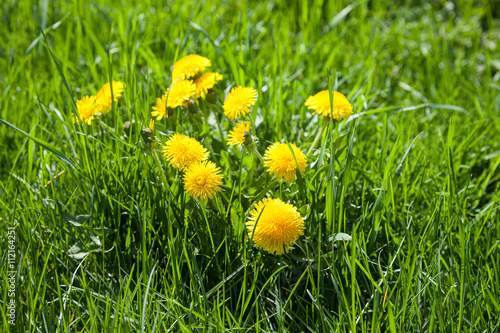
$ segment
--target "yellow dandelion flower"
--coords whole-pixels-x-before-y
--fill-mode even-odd
[[[220,168],[217,167],[216,164],[210,161],[206,161],[204,162],[198,162],[191,165],[187,170],[184,176],[184,188],[190,196],[199,198],[202,201],[213,198],[217,192],[221,190],[222,180],[223,176],[220,172]]]
[[[201,76],[194,81],[194,83],[196,86],[195,96],[196,98],[200,98],[203,94],[207,94],[208,90],[213,88],[216,83],[221,80],[222,80],[223,76],[221,74],[213,72],[209,72],[211,73],[206,73]]]
[[[118,81],[112,81],[112,85],[108,82],[100,89],[96,96],[96,108],[97,112],[107,113],[112,110],[112,102],[115,101],[115,102],[121,97],[125,87],[125,83]],[[113,94],[113,100],[111,99]]]
[[[195,54],[191,54],[176,61],[173,67],[173,81],[180,77],[183,78],[188,79],[197,75],[205,71],[206,67],[211,67],[211,61],[207,58]]]
[[[245,123],[238,123],[229,134],[228,137],[227,144],[230,145],[238,145],[238,148],[239,147],[246,142],[245,141],[244,133],[250,131],[250,121],[249,121]]]
[[[299,236],[304,234],[304,221],[302,217],[295,206],[285,203],[279,199],[264,199],[256,204],[250,214],[249,220],[246,223],[249,238],[253,238],[255,244],[271,254],[275,253],[279,255],[289,251],[289,247],[299,238]]]
[[[89,125],[91,125],[93,119],[94,119],[96,108],[95,110],[95,105],[96,97],[94,96],[85,96],[81,99],[76,102],[78,112],[78,116],[80,120],[80,121],[84,122]],[[73,118],[73,121],[76,122],[76,118]]]
[[[187,101],[195,94],[196,89],[196,85],[191,81],[187,80],[179,79],[172,84],[170,88],[167,92],[168,98],[167,106],[171,108],[175,108],[179,106],[184,105],[185,106]]]
[[[168,118],[167,108],[175,108],[181,106],[187,107],[187,103],[190,99],[195,93],[196,89],[196,85],[192,81],[181,79],[175,81],[172,85],[162,97],[156,99],[156,105],[152,107],[151,117],[156,117],[156,120],[160,120],[164,117]],[[167,101],[167,94],[168,96],[168,104]]]
[[[326,117],[331,116],[336,120],[347,119],[353,112],[353,107],[347,99],[342,93],[335,91],[333,93],[333,112],[330,106],[330,98],[329,91],[325,90],[320,92],[313,96],[309,96],[305,103],[308,108],[314,110],[314,112]]]
[[[166,94],[164,94],[161,98],[157,98],[156,101],[156,106],[153,106],[152,109],[151,115],[152,117],[156,117],[156,120],[161,120],[164,116],[168,119],[168,113],[166,107]]]
[[[151,119],[148,124],[148,128],[152,130],[151,131],[155,132],[154,131],[154,119]]]
[[[254,88],[244,87],[234,87],[228,95],[223,105],[224,112],[226,116],[230,119],[235,120],[239,116],[243,117],[250,112],[250,107],[254,105],[257,99],[257,92]]]
[[[176,133],[166,142],[163,148],[163,157],[168,160],[170,165],[180,170],[182,170],[187,167],[196,162],[201,162],[207,159],[210,153],[195,139],[188,136]]]
[[[298,166],[300,173],[304,172],[307,166],[305,154],[298,148],[294,145],[290,144],[293,151],[293,155],[288,145],[289,144],[277,142],[267,148],[264,157],[264,166],[268,168],[268,172],[280,179],[283,177],[286,181],[291,182],[295,180],[296,172],[296,161]]]

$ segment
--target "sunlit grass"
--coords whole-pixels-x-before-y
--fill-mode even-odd
[[[8,227],[15,227],[15,268],[10,270],[8,250],[1,257],[0,332],[15,331],[8,321],[9,271],[16,271],[16,329],[20,332],[98,332],[233,331],[298,332],[415,332],[499,331],[500,302],[499,205],[500,181],[500,62],[498,5],[488,2],[393,4],[382,2],[272,2],[168,3],[150,0],[135,4],[104,2],[7,1],[0,6],[0,138],[0,187],[1,249],[9,248]],[[175,108],[154,123],[155,139],[145,143],[140,130],[150,127],[152,108],[173,83],[172,64],[190,53],[209,58],[212,65],[204,71],[222,74],[213,93],[207,93],[195,106]],[[174,168],[162,156],[162,149],[175,132],[191,136],[204,146],[223,176],[223,186],[209,201],[190,196],[184,188],[184,171]],[[287,253],[275,256],[256,246],[247,226],[255,204],[272,197],[293,205],[304,219],[304,233]],[[258,156],[277,141],[307,154],[307,167],[289,182],[273,177]],[[106,82],[122,81],[127,87],[110,111],[90,123],[73,121],[78,99],[97,94]],[[339,123],[315,113],[305,105],[307,98],[323,90],[341,92],[353,106],[353,115]],[[226,96],[237,86],[255,88],[258,96],[248,115],[234,121],[223,115]],[[258,153],[250,153],[243,144],[227,145],[230,132],[241,121],[250,121],[250,137]]]

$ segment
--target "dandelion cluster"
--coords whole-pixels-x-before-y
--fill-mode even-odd
[[[280,255],[287,252],[297,239],[304,234],[304,220],[295,206],[277,199],[268,198],[261,201],[254,206],[246,223],[248,236],[257,246],[270,253]],[[207,160],[210,154],[196,139],[177,133],[167,140],[163,148],[163,155],[170,165],[184,173],[183,180],[184,188],[187,194],[203,201],[214,198],[217,192],[222,190],[223,178],[220,168],[214,163]],[[181,59],[174,64],[172,77],[174,81],[165,94],[157,99],[151,115],[158,120],[168,116],[168,110],[187,105],[187,101],[204,97],[223,78],[221,74],[214,72],[203,73],[207,67],[211,67],[211,61],[207,58],[192,54]],[[227,136],[227,145],[245,146],[247,150],[258,155],[269,174],[278,180],[283,180],[289,183],[294,182],[298,173],[303,174],[307,167],[307,157],[295,144],[276,142],[267,148],[263,157],[259,154],[253,137],[250,133],[251,121],[237,122]],[[352,106],[343,94],[334,91],[332,104],[329,91],[322,91],[306,100],[305,105],[320,115],[338,120],[345,119],[352,114]],[[233,88],[227,96],[222,106],[225,116],[231,121],[248,116],[258,97],[257,90],[251,87],[238,86]]]
[[[213,162],[207,161],[209,154],[205,147],[195,139],[188,136],[176,133],[166,142],[163,148],[163,155],[170,165],[181,171],[185,171],[184,176],[184,188],[189,195],[203,200],[212,199],[217,192],[221,190],[222,180],[223,177],[218,167]]]
[[[155,149],[160,140],[155,137],[155,122],[169,117],[169,112],[182,107],[189,107],[189,116],[196,114],[198,100],[207,97],[224,76],[216,72],[203,72],[212,65],[210,59],[195,54],[191,54],[174,63],[171,83],[152,108],[150,122],[140,131],[143,138],[145,151],[154,155],[164,181],[168,183]],[[201,201],[213,199],[223,190],[223,175],[219,166],[213,162],[208,160],[210,156],[209,151],[197,139],[185,134],[173,133],[161,147],[164,160],[173,168],[182,174],[182,182],[186,194]],[[257,203],[250,212],[246,224],[248,237],[259,247],[272,254],[280,255],[287,252],[305,231],[304,219],[293,204],[274,198],[266,198]],[[244,146],[246,150],[258,157],[271,177],[278,181],[295,182],[298,173],[304,175],[307,167],[307,157],[299,147],[292,143],[276,142],[267,147],[263,157],[259,154],[257,144],[259,140],[250,133],[254,116],[248,120],[235,123],[227,136],[227,146]],[[104,85],[95,96],[86,96],[77,102],[79,120],[90,125],[99,114],[105,114],[111,110],[113,103],[122,96],[125,86],[122,82],[114,81]],[[250,115],[252,107],[256,104],[258,96],[257,90],[251,87],[236,86],[232,89],[225,99],[221,110],[218,103],[211,98],[198,105],[205,107],[214,104],[232,122],[239,118],[244,118]],[[345,119],[352,114],[352,106],[343,94],[335,91],[331,94],[327,91],[322,91],[306,99],[305,105],[315,113],[338,120]],[[133,123],[127,121],[129,132]]]
[[[78,118],[87,125],[91,125],[93,120],[95,119],[98,114],[105,114],[112,110],[112,103],[117,101],[122,95],[125,88],[125,83],[118,81],[113,81],[110,85],[109,81],[99,90],[96,96],[85,96],[76,102],[78,114]],[[77,122],[75,118],[73,122]]]
[[[214,88],[215,84],[224,78],[220,73],[212,72],[203,74],[206,68],[211,66],[211,61],[207,58],[195,54],[191,54],[177,61],[173,66],[172,83],[165,93],[161,97],[156,99],[156,105],[152,107],[151,116],[160,121],[163,117],[168,118],[168,110],[180,107],[188,107],[188,102],[192,99],[199,99],[206,95],[210,90]]]

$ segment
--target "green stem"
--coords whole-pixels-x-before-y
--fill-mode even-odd
[[[241,207],[241,203],[242,189],[241,191],[242,185],[242,181],[241,177],[242,173],[242,165],[245,154],[245,149],[243,149],[240,161],[239,170],[239,203]]]
[[[314,149],[315,149],[320,140],[325,129],[327,125],[327,122],[324,122],[322,127],[318,132],[312,144],[306,154],[306,155],[310,155]]]
[[[257,149],[254,149],[255,154],[259,159],[263,164],[264,162],[264,160],[262,156],[258,151]]]
[[[113,133],[116,133],[115,129],[111,127],[101,120],[98,122],[105,128],[109,131]]]
[[[153,149],[152,154],[159,170],[160,172],[161,178],[164,185],[163,186],[168,189],[170,190],[169,186],[168,188],[168,183],[162,166],[158,157],[156,150]]]

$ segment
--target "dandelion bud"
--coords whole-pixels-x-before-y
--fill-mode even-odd
[[[188,102],[188,110],[191,112],[196,112],[198,110],[198,106],[196,102],[196,100],[192,99],[191,98]]]
[[[149,128],[143,128],[141,132],[142,137],[145,143],[153,143],[154,141],[154,132]]]
[[[149,128],[143,128],[141,132],[142,137],[144,141],[144,148],[145,152],[152,153],[156,145],[156,141],[155,139],[154,132],[151,128],[147,127]]]
[[[251,145],[253,143],[253,139],[251,134],[247,131],[246,130],[243,134],[244,142],[242,143],[246,146]]]
[[[256,143],[259,142],[258,138],[254,136],[252,136],[249,132],[245,131],[243,134],[243,145],[249,154],[253,154],[260,155],[256,149]]]
[[[216,95],[213,89],[210,89],[206,95],[206,101],[211,104],[214,104],[217,100]]]
[[[128,136],[135,135],[136,133],[136,129],[135,122],[126,121],[123,125],[124,131],[124,133]]]

